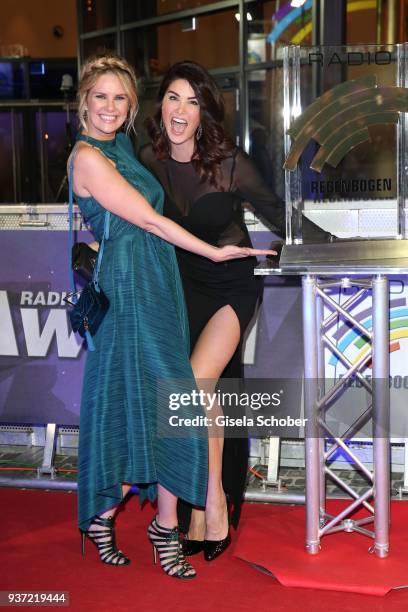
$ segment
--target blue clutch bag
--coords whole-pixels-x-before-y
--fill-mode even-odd
[[[76,302],[67,300],[72,306],[69,312],[69,316],[72,328],[74,332],[78,332],[82,337],[86,336],[88,331],[94,337],[109,307],[109,300],[99,286],[97,287],[93,281],[90,281],[80,293]]]

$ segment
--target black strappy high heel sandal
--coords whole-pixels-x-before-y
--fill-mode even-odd
[[[125,566],[130,564],[130,559],[124,555],[121,551],[116,548],[115,535],[113,527],[113,518],[107,518],[105,519],[98,516],[95,516],[90,525],[97,525],[104,528],[82,531],[81,529],[82,543],[82,555],[84,558],[85,552],[85,539],[87,537],[94,543],[98,550],[102,562],[114,566]]]
[[[148,538],[153,547],[154,563],[157,564],[157,553],[159,554],[160,564],[164,572],[168,575],[176,578],[185,579],[193,579],[197,575],[194,569],[184,556],[178,527],[171,529],[160,526],[154,517],[147,530]]]

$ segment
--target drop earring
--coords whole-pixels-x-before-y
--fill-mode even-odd
[[[196,139],[197,141],[200,140],[203,134],[203,129],[201,123],[197,129],[196,134]]]

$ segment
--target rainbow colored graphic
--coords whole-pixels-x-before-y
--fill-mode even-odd
[[[401,348],[399,341],[404,338],[408,338],[408,311],[406,298],[398,298],[390,300],[390,353],[400,350]],[[337,348],[344,354],[354,347],[353,358],[349,360],[354,363],[360,359],[369,349],[370,345],[360,332],[350,329],[349,325],[343,323],[333,336],[333,340],[337,340]],[[368,308],[354,316],[367,330],[372,330],[372,309]],[[338,357],[332,355],[328,363],[333,366],[337,365],[339,361]]]

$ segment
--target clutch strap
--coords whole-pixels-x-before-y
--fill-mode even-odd
[[[73,219],[73,178],[74,160],[76,153],[76,147],[74,147],[69,160],[68,182],[69,188],[69,269],[71,288],[72,302],[76,304],[77,298],[77,293],[74,273],[72,267],[72,250],[74,242]],[[92,281],[97,292],[100,293],[99,280],[99,274],[104,250],[105,240],[109,240],[110,222],[110,212],[106,210],[104,216],[104,228],[103,237],[98,251],[98,255],[95,267],[94,269]],[[86,330],[86,338],[89,351],[94,351],[95,349],[91,334]]]
[[[69,184],[69,268],[72,294],[76,294],[76,286],[74,274],[71,263],[72,249],[74,242],[73,219],[73,177],[74,161],[76,153],[76,148],[75,146],[69,161],[69,174],[68,178]],[[104,228],[103,237],[98,251],[98,255],[93,274],[92,280],[94,283],[96,291],[100,292],[99,283],[99,276],[102,260],[105,242],[105,240],[109,240],[110,224],[110,212],[105,210],[104,219]]]

